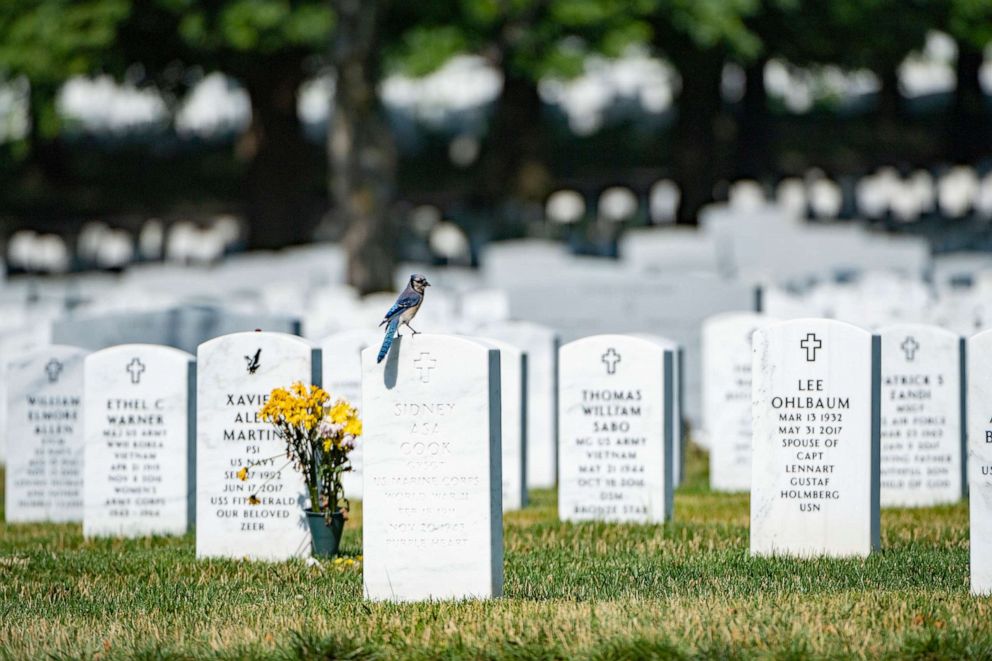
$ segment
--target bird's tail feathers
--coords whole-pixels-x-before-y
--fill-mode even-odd
[[[385,331],[385,336],[378,355],[377,363],[381,363],[388,353],[394,341],[397,329],[399,325],[399,317],[397,316],[390,321]]]

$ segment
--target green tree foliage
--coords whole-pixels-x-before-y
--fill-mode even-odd
[[[238,146],[238,153],[247,159],[246,210],[250,227],[249,244],[257,248],[273,248],[309,240],[316,216],[308,203],[310,187],[306,174],[317,166],[308,155],[312,152],[305,140],[297,111],[298,92],[305,79],[315,71],[320,58],[326,55],[334,24],[333,8],[324,0],[135,0],[129,20],[121,27],[121,46],[128,60],[142,64],[149,80],[162,89],[181,95],[190,79],[187,73],[191,70],[223,72],[241,81],[251,100],[252,124]]]
[[[484,57],[503,74],[503,91],[495,104],[478,163],[474,166],[476,186],[469,204],[477,215],[502,222],[513,221],[518,204],[505,204],[522,200],[537,201],[547,194],[551,178],[544,163],[547,146],[537,82],[545,76],[574,77],[582,72],[586,58],[593,53],[618,56],[634,43],[647,43],[651,28],[643,16],[650,0],[451,0],[433,4],[430,12],[422,13],[411,28],[399,34],[387,54],[387,68],[416,76],[431,72],[459,53],[473,53]]]
[[[992,3],[988,0],[949,0],[947,27],[949,33],[960,42],[964,42],[974,49],[983,49],[992,42]]]
[[[299,173],[307,171],[305,157],[308,150],[296,112],[299,86],[314,69],[312,61],[326,55],[335,20],[330,6],[325,0],[6,0],[0,4],[0,75],[7,78],[25,76],[31,84],[32,154],[55,179],[65,161],[57,139],[60,127],[53,105],[60,86],[72,76],[106,73],[157,86],[170,98],[180,98],[193,78],[189,72],[221,71],[237,78],[245,87],[251,99],[253,125],[237,149],[247,160],[246,208],[251,227],[250,242],[257,247],[271,247],[304,240],[309,236],[306,178]]]
[[[129,16],[130,0],[6,0],[0,4],[0,81],[26,77],[30,83],[29,128],[30,157],[49,180],[61,180],[64,176],[64,159],[58,135],[62,127],[55,106],[56,95],[61,85],[73,75],[87,75],[106,70],[120,72],[127,63],[114,48],[118,27]]]

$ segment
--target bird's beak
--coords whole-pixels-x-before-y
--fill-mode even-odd
[[[425,281],[425,286],[431,286],[431,284],[430,283]]]

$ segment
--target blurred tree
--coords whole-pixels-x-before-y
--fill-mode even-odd
[[[681,199],[677,217],[678,224],[697,224],[699,210],[712,199],[716,176],[717,123],[722,107],[721,87],[724,64],[732,57],[748,61],[759,55],[762,43],[746,23],[746,18],[758,11],[758,0],[657,0],[652,12],[653,43],[658,53],[668,59],[680,74],[681,88],[676,101],[677,116],[673,144],[673,177],[681,190]]]
[[[794,64],[801,66],[833,64],[846,69],[865,69],[874,73],[879,81],[880,87],[877,98],[877,114],[885,125],[893,126],[904,110],[899,85],[899,67],[910,53],[923,47],[928,32],[943,22],[945,0],[832,0],[828,2],[804,0],[800,9],[790,14],[789,20],[784,23],[780,51],[783,56]]]
[[[569,79],[582,73],[587,56],[594,54],[617,57],[632,45],[647,43],[651,28],[639,14],[645,14],[652,0],[453,0],[447,3],[433,3],[434,15],[422,15],[417,25],[403,35],[391,52],[392,67],[412,75],[428,74],[459,53],[481,54],[503,76],[502,90],[494,105],[475,170],[476,176],[470,205],[474,211],[496,222],[512,220],[519,201],[540,202],[549,191],[550,175],[545,164],[548,145],[542,121],[542,103],[537,85],[546,75]]]
[[[765,69],[771,59],[781,55],[784,37],[788,32],[788,26],[801,9],[801,0],[761,0],[758,10],[745,18],[745,25],[761,42],[760,51],[748,58],[749,52],[737,53],[735,58],[744,70],[745,88],[738,115],[737,144],[734,176],[756,178],[774,174],[775,166],[772,158],[773,124],[770,120],[768,97],[765,81]]]
[[[952,158],[961,162],[970,162],[988,155],[992,140],[992,132],[989,127],[986,103],[980,80],[980,71],[984,61],[984,51],[992,41],[992,3],[987,0],[949,0],[947,30],[956,41],[958,49],[956,65],[956,84],[949,125],[949,146]]]
[[[52,182],[59,182],[65,179],[65,156],[60,136],[61,122],[55,106],[59,89],[66,80],[77,75],[89,75],[109,69],[120,71],[125,62],[114,47],[119,25],[128,16],[131,0],[4,0],[0,5],[0,80],[26,77],[30,83],[29,112],[30,124],[28,137],[30,158],[44,176]]]
[[[395,191],[396,151],[390,131],[383,116],[377,88],[381,71],[381,53],[388,0],[332,0],[338,23],[333,39],[331,58],[336,74],[335,104],[329,124],[327,149],[330,163],[330,187],[333,210],[345,228],[344,243],[348,256],[348,280],[363,294],[392,289],[396,252],[395,240],[397,233],[391,221],[390,209]]]
[[[315,218],[308,206],[308,177],[316,165],[307,159],[308,148],[297,112],[298,96],[302,82],[317,69],[317,61],[326,54],[334,23],[333,11],[325,0],[134,0],[131,13],[121,30],[120,44],[128,59],[143,66],[150,80],[166,91],[184,89],[190,70],[219,71],[234,77],[245,87],[251,102],[252,124],[237,146],[238,154],[248,161],[246,195],[250,248],[270,249],[310,240]]]

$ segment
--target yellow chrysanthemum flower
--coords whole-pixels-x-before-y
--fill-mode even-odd
[[[330,410],[329,415],[332,421],[337,424],[345,424],[350,416],[352,415],[352,408],[345,400],[339,400]]]
[[[238,479],[242,481],[246,481],[248,476],[248,468],[243,466],[237,473]]]
[[[356,437],[361,436],[363,427],[360,419],[356,417],[351,417],[345,425],[344,430],[345,434],[350,434]]]

